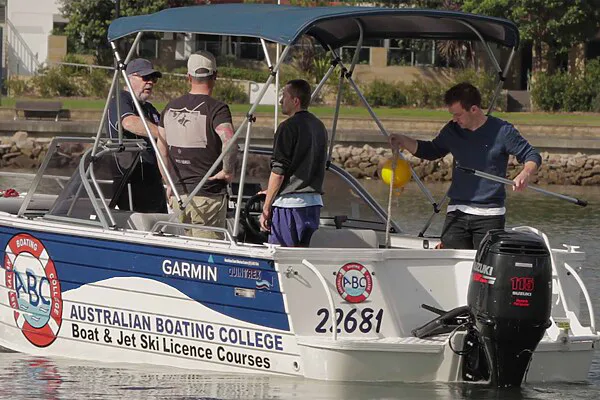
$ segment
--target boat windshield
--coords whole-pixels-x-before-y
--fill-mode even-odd
[[[324,206],[321,211],[321,225],[335,225],[335,219],[342,222],[344,227],[358,227],[385,230],[385,219],[377,211],[378,204],[374,206],[368,203],[374,201],[367,193],[360,189],[359,182],[333,165],[326,172],[323,190],[323,200]],[[260,185],[261,189],[266,189],[270,172],[270,155],[251,153],[248,162],[246,184],[256,186]]]

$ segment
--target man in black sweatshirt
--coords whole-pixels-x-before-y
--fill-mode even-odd
[[[269,243],[290,247],[307,247],[313,234],[319,226],[320,209],[323,205],[321,196],[327,157],[327,131],[323,123],[308,110],[311,97],[311,89],[309,83],[304,80],[291,80],[284,86],[281,102],[283,114],[290,116],[280,124],[275,135],[273,153],[271,161],[271,171],[263,211],[260,218],[261,229],[270,232]]]

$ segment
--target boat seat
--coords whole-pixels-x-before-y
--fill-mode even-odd
[[[130,216],[127,222],[127,228],[136,230],[149,232],[154,226],[156,222],[169,220],[172,214],[158,213],[145,213],[133,212]],[[167,233],[179,235],[179,234],[183,234],[183,229],[170,226],[165,228],[164,232]]]
[[[337,229],[325,227],[320,227],[313,235],[311,239],[310,246],[312,248],[378,248],[379,244],[376,232],[374,230],[345,228]]]

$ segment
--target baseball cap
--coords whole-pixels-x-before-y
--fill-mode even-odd
[[[193,77],[198,78],[208,77],[214,74],[217,70],[216,60],[213,54],[207,51],[198,51],[198,52],[191,54],[188,60],[188,74]]]
[[[162,77],[162,73],[154,69],[152,64],[149,60],[141,58],[131,60],[126,67],[126,71],[127,75],[136,74],[140,76],[157,75],[155,76]]]

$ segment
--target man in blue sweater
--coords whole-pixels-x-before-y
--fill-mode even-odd
[[[465,172],[457,168],[457,165],[474,169],[502,177],[506,176],[509,155],[514,155],[524,166],[522,170],[513,180],[513,190],[520,191],[525,188],[531,175],[535,173],[541,164],[541,158],[538,152],[524,139],[513,125],[496,117],[485,115],[481,108],[481,95],[477,88],[468,83],[461,83],[447,90],[444,101],[453,117],[432,141],[416,140],[404,135],[396,134],[390,135],[390,145],[396,149],[405,149],[419,158],[430,160],[439,159],[450,153],[454,156],[453,180],[448,193],[450,200],[441,238],[444,248],[469,249],[477,249],[488,230],[505,227],[505,200],[506,194],[504,185]]]

